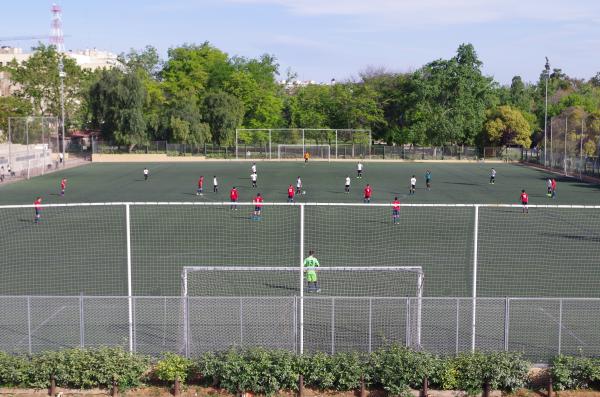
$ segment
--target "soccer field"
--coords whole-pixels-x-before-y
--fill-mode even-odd
[[[211,162],[188,164],[149,164],[150,178],[144,182],[141,164],[95,164],[0,187],[1,204],[29,204],[40,194],[46,203],[132,202],[227,202],[230,187],[238,187],[241,202],[249,202],[257,190],[269,201],[286,202],[287,187],[300,175],[307,193],[296,198],[298,202],[362,203],[362,189],[368,182],[374,188],[373,203],[388,203],[397,195],[403,204],[516,203],[522,187],[530,193],[530,204],[597,204],[599,186],[559,177],[556,200],[545,196],[545,179],[551,174],[521,166],[496,164],[496,184],[488,184],[490,164],[366,163],[363,179],[356,178],[355,163],[258,163],[258,190],[250,187],[250,164],[246,162]],[[225,206],[162,205],[135,205],[130,207],[133,294],[138,295],[179,296],[181,269],[185,266],[295,266],[299,264],[300,215],[298,206],[265,206],[262,222],[251,221],[252,206],[240,206],[236,212]],[[423,266],[426,278],[424,296],[472,296],[474,207],[402,207],[400,225],[392,225],[389,207],[305,206],[305,255],[313,248],[324,266]],[[600,209],[537,208],[524,217],[519,208],[483,207],[479,209],[478,252],[478,296],[491,297],[520,296],[600,297],[600,271],[595,264],[600,256]],[[0,241],[3,254],[0,264],[10,271],[1,288],[0,294],[57,294],[54,284],[63,285],[59,294],[127,295],[125,206],[118,206],[46,207],[41,224],[34,226],[32,208],[0,209],[5,238]],[[205,175],[205,195],[195,195],[197,176]],[[425,190],[423,176],[426,169],[433,171],[432,191]],[[416,195],[408,196],[408,181],[414,173],[418,178]],[[58,195],[58,184],[63,175],[69,182],[65,198]],[[345,175],[353,177],[350,195],[343,192]],[[219,177],[219,193],[212,193],[212,175]],[[225,291],[203,292],[207,295],[230,294]]]
[[[356,179],[355,163],[258,163],[258,189],[250,188],[250,163],[210,162],[189,164],[95,164],[0,187],[0,204],[30,204],[38,194],[48,203],[162,202],[164,204],[130,205],[132,288],[134,296],[181,296],[181,273],[184,266],[248,266],[283,267],[298,266],[302,257],[314,248],[322,266],[420,266],[424,275],[424,298],[473,296],[475,208],[471,206],[409,206],[415,204],[516,204],[522,188],[530,192],[530,204],[598,205],[598,186],[567,178],[558,178],[558,196],[554,200],[545,196],[548,173],[517,165],[493,164],[498,172],[495,185],[488,184],[490,164],[365,163],[364,179]],[[532,208],[527,216],[518,208],[485,206],[478,209],[477,297],[502,299],[487,314],[490,321],[498,321],[505,297],[599,297],[600,210],[587,208]],[[100,206],[44,207],[41,224],[33,225],[33,208],[0,208],[4,237],[0,242],[0,265],[5,271],[0,295],[127,296],[127,233],[125,204]],[[392,223],[390,206],[305,205],[304,252],[300,254],[300,206],[265,206],[261,222],[251,220],[252,206],[239,205],[237,212],[226,205],[178,205],[173,203],[228,202],[230,187],[237,186],[241,202],[249,202],[258,190],[267,202],[286,202],[287,187],[301,176],[306,194],[297,197],[299,203],[362,203],[362,189],[368,182],[373,188],[373,203],[390,203],[396,195],[403,205],[398,226]],[[297,297],[300,288],[271,276],[254,274],[242,279],[231,276],[231,282],[198,281],[194,295],[209,297]],[[414,296],[414,278],[409,277],[395,290],[379,278],[362,278],[370,286],[367,293],[356,280],[340,277],[334,287],[324,282],[320,297]],[[369,327],[343,320],[344,311],[350,314],[358,306],[366,314],[366,306],[353,301],[346,307],[339,301],[337,331],[362,340]],[[439,325],[439,303],[423,303],[423,329],[453,331],[453,325]],[[328,301],[322,302],[328,310],[306,308],[313,317],[306,331],[320,333],[333,317]],[[541,301],[531,313],[532,318],[556,321],[558,310]],[[538,344],[549,351],[554,342],[533,334],[520,342],[528,349],[538,349]],[[394,317],[393,330],[404,324],[406,309],[381,315],[381,321]],[[460,308],[461,333],[469,328],[469,302]],[[197,197],[195,190],[198,176],[205,175],[205,194]],[[408,181],[413,174],[418,178],[416,195],[408,196]],[[431,169],[434,183],[430,192],[424,188],[424,172]],[[58,195],[59,181],[64,175],[69,181],[65,198]],[[344,194],[343,184],[347,174],[352,178],[351,194]],[[219,177],[219,193],[212,193],[212,175]],[[460,349],[469,347],[468,332],[462,336]],[[429,333],[429,345],[438,343],[440,335]],[[144,165],[150,169],[150,179],[144,182],[142,172]],[[214,327],[204,328],[206,335],[218,333]],[[159,313],[174,315],[173,310],[157,309]],[[197,318],[211,317],[213,309]],[[55,312],[68,313],[61,305]],[[339,335],[341,345],[349,342]],[[592,336],[589,343],[600,345]],[[295,307],[288,300],[284,307]]]
[[[502,203],[506,204],[517,203],[522,188],[530,194],[530,204],[598,204],[599,185],[582,182],[523,166],[506,164],[392,163],[365,163],[364,178],[356,179],[356,164],[352,162],[313,162],[306,166],[299,162],[258,162],[258,190],[265,197],[265,201],[285,202],[288,184],[294,184],[298,175],[302,178],[307,194],[297,198],[299,202],[362,202],[362,191],[366,184],[373,186],[373,203],[389,203],[396,195],[404,203]],[[13,184],[0,185],[0,204],[31,204],[36,196],[41,195],[47,203],[138,201],[228,201],[231,187],[236,186],[240,193],[240,201],[250,201],[257,191],[250,188],[250,162],[199,162],[195,163],[172,163],[134,164],[130,163],[96,164],[75,168]],[[555,176],[558,184],[556,201],[547,199],[545,179]],[[205,195],[201,197],[194,196],[199,175],[205,175]],[[433,172],[433,188],[430,192],[425,189],[424,175],[427,168]],[[66,197],[58,196],[61,177],[68,177],[68,188]],[[417,179],[417,190],[414,196],[408,196],[409,180],[413,174]],[[352,183],[350,195],[344,194],[344,180],[347,175],[351,177]],[[215,174],[219,179],[219,193],[212,194],[212,178]],[[498,171],[495,185],[488,184],[491,167]],[[145,165],[151,173],[149,180],[145,183],[142,172]]]

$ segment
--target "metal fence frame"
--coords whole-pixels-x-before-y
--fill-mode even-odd
[[[0,339],[0,350],[30,354],[50,349],[105,346],[122,346],[130,351],[157,356],[166,351],[178,352],[189,357],[208,351],[220,351],[232,346],[245,347],[261,346],[300,352],[298,309],[303,299],[306,307],[312,307],[324,320],[309,327],[304,341],[308,352],[321,351],[332,354],[338,351],[356,351],[371,352],[384,345],[393,342],[434,353],[450,355],[471,351],[470,340],[471,307],[478,306],[481,315],[477,321],[476,350],[520,351],[535,362],[547,362],[557,354],[575,354],[596,355],[600,353],[600,336],[596,332],[597,324],[587,324],[594,319],[581,317],[591,313],[600,314],[600,298],[428,298],[326,297],[112,297],[87,296],[1,296],[0,325],[3,329]],[[421,301],[423,306],[423,340],[419,346],[415,342],[416,301]],[[260,311],[266,305],[283,309],[265,313]],[[128,318],[126,309],[132,301],[133,316]],[[184,316],[187,316],[188,329],[184,329]]]

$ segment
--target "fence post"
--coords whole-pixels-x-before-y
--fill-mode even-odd
[[[410,335],[411,331],[410,327],[411,327],[410,323],[411,323],[410,319],[411,305],[410,298],[406,296],[406,311],[405,332],[405,343],[406,347],[410,347]]]
[[[457,356],[459,352],[459,339],[460,319],[460,298],[456,298],[456,324],[455,345],[455,350]]]
[[[80,323],[80,347],[83,348],[85,347],[85,333],[84,312],[84,298],[82,293],[79,298]]]
[[[331,304],[331,355],[335,354],[335,299],[336,298],[332,297]]]
[[[368,330],[368,353],[372,353],[372,297],[369,297],[369,303]]]
[[[243,345],[243,298],[240,298],[240,303],[239,307],[240,307],[239,311],[240,331],[240,347],[244,346]]]
[[[339,131],[335,130],[335,157],[337,160],[338,156],[338,132]]]
[[[505,298],[505,303],[504,324],[504,350],[507,351],[509,350],[509,331],[510,303],[510,298],[506,297],[508,298]]]
[[[293,296],[293,308],[294,312],[293,317],[293,327],[294,341],[294,345],[293,349],[295,353],[298,353],[298,321],[297,323],[298,307],[297,296]]]
[[[127,277],[128,299],[128,317],[129,339],[129,351],[133,353],[133,322],[132,293],[132,277],[131,254],[131,237],[130,214],[130,204],[126,204],[126,238],[127,260]]]
[[[559,356],[561,353],[562,331],[562,327],[563,307],[563,300],[561,297],[559,300],[559,311],[558,332],[558,352]]]
[[[189,328],[190,330],[189,321],[189,297],[186,292],[184,303],[184,353],[186,358],[189,358],[190,354],[189,349],[190,351],[190,335]]]
[[[305,206],[301,202],[300,207],[300,239],[299,248],[300,268],[299,277],[300,303],[299,320],[300,324],[299,333],[299,353],[302,355],[304,351],[304,263],[303,259],[304,255],[304,232],[305,210]]]
[[[28,353],[32,355],[32,345],[31,324],[31,296],[27,296],[27,317],[28,337]]]
[[[478,233],[479,211],[479,205],[475,205],[474,228],[474,236],[473,259],[473,269],[472,292],[472,333],[471,348],[471,352],[475,352],[476,340],[476,308],[477,288],[477,284],[478,246]]]

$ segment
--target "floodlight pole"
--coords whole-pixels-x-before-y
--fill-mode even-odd
[[[64,78],[66,77],[66,73],[64,71],[64,66],[62,56],[62,54],[59,54],[59,64],[60,90],[61,112],[61,127],[62,137],[61,135],[62,143],[62,162],[63,168],[66,164],[65,149],[65,119],[64,96]]]
[[[545,73],[545,104],[544,127],[544,165],[547,166],[547,119],[548,99],[548,83],[550,67],[549,61],[546,56]]]

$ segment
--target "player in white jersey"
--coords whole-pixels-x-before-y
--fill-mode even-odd
[[[345,193],[349,193],[350,191],[350,177],[348,176],[346,176],[345,181]]]
[[[357,178],[362,178],[363,165],[362,162],[359,161],[357,165]]]
[[[146,168],[144,168],[143,173],[145,182],[146,180],[147,182],[149,175],[149,170]]]
[[[213,192],[216,193],[218,192],[218,181],[216,176],[213,176]]]
[[[302,192],[302,181],[300,177],[300,176],[297,177],[296,186],[296,194],[301,194]]]
[[[490,172],[490,178],[489,183],[491,184],[495,184],[496,172],[496,171],[493,167]]]
[[[413,175],[410,180],[410,186],[409,195],[413,195],[415,194],[416,186],[416,179],[415,175]]]
[[[251,167],[251,172],[252,174],[256,174],[257,172],[257,168],[256,163],[253,163]]]
[[[256,188],[257,186],[257,176],[256,172],[253,172],[250,177],[251,177],[252,184],[252,188]]]

